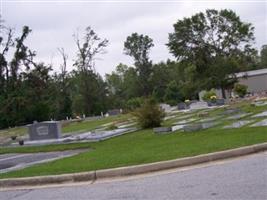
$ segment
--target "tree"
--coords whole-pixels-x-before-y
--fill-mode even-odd
[[[179,88],[176,82],[174,80],[172,81],[168,84],[166,89],[164,98],[165,102],[166,102],[173,106],[176,105],[177,105],[178,102],[182,101],[182,96],[179,90]]]
[[[55,117],[58,119],[64,119],[67,117],[71,117],[72,115],[72,103],[70,93],[70,78],[67,71],[67,62],[68,56],[65,52],[64,48],[59,48],[58,51],[62,58],[62,63],[60,66],[60,72],[59,74],[55,74],[54,80],[57,87],[55,87],[56,93],[54,95],[56,99],[54,100],[58,103],[54,106],[58,107],[56,109]]]
[[[263,68],[267,68],[267,45],[263,45],[260,52],[260,66]]]
[[[171,68],[167,63],[161,62],[160,63],[153,65],[151,78],[151,82],[153,87],[153,94],[152,92],[153,97],[159,101],[159,102],[163,102],[167,86],[170,81],[173,80],[172,73],[173,72]]]
[[[150,84],[149,84],[151,72],[152,72],[152,62],[149,58],[149,53],[150,49],[154,46],[153,41],[153,40],[146,35],[140,35],[136,33],[131,34],[133,35],[127,37],[126,41],[124,43],[124,53],[134,58],[135,66],[138,73],[139,86],[141,89],[141,95],[147,96],[151,93]]]
[[[28,122],[24,110],[27,100],[24,91],[25,91],[24,87],[23,70],[29,71],[31,67],[36,67],[37,65],[33,60],[34,55],[35,57],[35,52],[31,51],[25,44],[25,40],[26,40],[31,30],[27,25],[23,27],[21,35],[15,38],[14,37],[14,31],[13,29],[2,26],[0,31],[4,34],[0,38],[0,44],[3,48],[0,54],[0,81],[1,87],[0,100],[0,127],[5,127],[12,126],[18,124],[23,124]],[[10,61],[7,59],[10,58]]]
[[[106,74],[106,80],[108,87],[110,96],[108,97],[112,99],[112,100],[110,105],[114,107],[122,107],[127,107],[127,100],[131,99],[132,98],[138,97],[140,93],[140,89],[138,83],[138,77],[135,69],[126,65],[122,64],[120,64],[115,68],[117,69],[110,74]]]
[[[184,18],[183,20],[179,20],[174,25],[174,32],[169,34],[169,41],[167,45],[171,53],[181,62],[186,62],[196,66],[196,73],[195,75],[199,82],[201,89],[209,87],[221,88],[225,98],[224,90],[229,81],[221,81],[221,79],[228,79],[230,75],[239,70],[236,65],[230,70],[231,66],[227,64],[219,67],[223,68],[219,71],[212,69],[216,65],[218,60],[223,60],[225,64],[229,59],[234,60],[238,63],[242,63],[243,59],[255,54],[255,49],[250,45],[254,40],[254,27],[249,23],[242,22],[239,17],[231,10],[224,9],[219,11],[213,9],[209,9],[204,13],[201,12],[196,14],[189,18]],[[208,81],[211,72],[214,78],[213,81]]]
[[[75,87],[76,91],[75,95],[78,97],[80,103],[78,104],[74,102],[74,105],[80,105],[78,110],[76,106],[76,111],[86,114],[93,114],[96,110],[94,110],[95,106],[98,105],[97,108],[97,112],[101,112],[101,108],[99,106],[99,102],[105,101],[105,87],[103,87],[103,81],[101,77],[95,72],[94,63],[97,55],[105,53],[105,48],[108,44],[108,40],[106,39],[101,40],[101,39],[94,31],[91,27],[86,27],[82,43],[78,33],[74,35],[75,40],[78,50],[77,54],[77,58],[74,65],[77,69],[75,73],[75,77],[76,83],[79,87]]]
[[[53,108],[53,103],[55,100],[52,90],[54,88],[50,88],[51,84],[51,78],[49,74],[52,70],[51,66],[47,66],[43,63],[39,63],[34,66],[34,68],[22,73],[23,82],[22,85],[23,95],[20,100],[23,100],[21,106],[20,110],[25,118],[25,121],[31,123],[36,120],[39,121],[44,121],[53,118],[52,114]]]

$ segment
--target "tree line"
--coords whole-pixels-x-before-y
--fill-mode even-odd
[[[197,99],[199,91],[204,89],[219,88],[223,91],[232,88],[236,80],[234,76],[228,76],[237,72],[267,67],[267,46],[263,45],[260,55],[252,45],[255,40],[254,33],[254,28],[251,23],[242,22],[239,16],[231,10],[215,10],[211,9],[177,21],[173,26],[174,30],[169,36],[167,47],[176,60],[172,61],[168,59],[159,63],[153,63],[149,56],[150,52],[154,45],[153,39],[146,35],[135,33],[128,36],[124,43],[124,53],[133,58],[134,66],[128,66],[122,63],[118,65],[114,71],[103,78],[95,69],[95,58],[100,54],[104,53],[109,41],[105,39],[101,39],[91,27],[87,27],[81,38],[78,33],[73,35],[76,48],[76,57],[72,64],[68,64],[68,56],[63,47],[58,49],[62,62],[59,73],[52,70],[55,66],[35,61],[36,53],[24,43],[32,31],[28,26],[24,26],[21,33],[17,36],[12,28],[7,27],[1,22],[1,30],[0,43],[1,47],[0,58],[0,128],[26,124],[31,123],[35,120],[40,121],[53,119],[60,120],[79,115],[97,115],[110,109],[115,108],[133,109],[141,105],[145,97],[152,96],[157,102],[166,102],[173,105],[186,99]],[[69,66],[73,66],[71,71],[66,70]]]

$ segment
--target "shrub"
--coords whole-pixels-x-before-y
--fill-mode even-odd
[[[165,115],[164,111],[160,108],[158,104],[152,99],[146,99],[141,107],[137,109],[136,110],[133,114],[137,119],[138,124],[143,128],[148,128],[159,127],[161,124]]]
[[[234,92],[240,97],[244,97],[247,93],[247,88],[249,88],[245,85],[241,84],[238,84],[238,83],[234,85]]]
[[[203,100],[207,101],[211,100],[211,97],[215,96],[216,98],[216,93],[214,89],[212,89],[210,90],[205,92],[202,98]]]

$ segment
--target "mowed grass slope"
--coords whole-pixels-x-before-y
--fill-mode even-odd
[[[71,157],[47,163],[34,166],[18,171],[16,171],[0,175],[0,178],[34,176],[60,174],[87,171],[110,168],[148,163],[202,154],[245,146],[265,142],[267,142],[267,127],[245,127],[247,128],[233,129],[217,129],[215,128],[192,133],[185,133],[179,132],[166,135],[155,135],[151,129],[140,131],[125,135],[105,141],[89,144],[93,150]]]
[[[63,133],[77,132],[86,131],[90,131],[95,129],[102,125],[109,123],[116,122],[121,122],[125,121],[130,118],[130,115],[118,115],[116,116],[111,116],[95,120],[89,121],[74,122],[69,124],[68,125],[63,127],[62,130]]]

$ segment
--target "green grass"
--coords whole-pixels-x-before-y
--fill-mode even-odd
[[[0,178],[21,177],[70,173],[118,167],[139,164],[147,163],[178,158],[202,154],[229,149],[265,142],[267,142],[267,127],[255,127],[253,128],[227,129],[212,129],[191,133],[176,133],[165,135],[157,135],[153,134],[152,130],[144,130],[114,138],[109,140],[96,143],[91,143],[90,145],[94,150],[90,151],[71,157],[51,162],[30,167],[22,170],[1,174]]]
[[[63,127],[62,130],[63,133],[77,132],[84,131],[90,131],[95,129],[102,125],[112,122],[118,121],[116,122],[125,121],[131,117],[128,115],[118,115],[116,116],[112,116],[96,120],[88,121],[75,122],[71,123],[66,126]]]
[[[222,129],[223,126],[230,124],[238,120],[228,120],[220,114],[226,108],[215,108],[208,111],[210,117],[221,115],[220,124],[209,129],[197,132],[187,133],[180,131],[171,134],[163,135],[155,135],[151,129],[147,130],[143,130],[104,141],[95,143],[81,143],[69,144],[51,145],[32,147],[0,148],[0,153],[27,153],[68,150],[70,149],[89,148],[94,151],[88,151],[75,156],[58,160],[48,163],[33,166],[25,169],[4,174],[0,174],[0,178],[15,177],[22,177],[44,175],[49,175],[87,171],[110,168],[147,163],[166,160],[202,154],[240,147],[260,143],[267,142],[267,127],[250,127],[247,125],[238,129]],[[97,120],[72,123],[62,128],[64,133],[88,131],[96,128],[102,125],[113,122],[122,122],[130,119],[130,115],[120,115]],[[251,106],[249,102],[243,102],[229,106],[241,108],[243,111],[255,114],[267,110],[267,106]],[[176,113],[176,119],[164,120],[163,126],[169,126],[184,114]],[[10,133],[22,132],[21,128],[9,129]],[[196,111],[192,117],[199,119],[197,113],[201,111]],[[253,123],[261,120],[264,118],[258,118]],[[241,119],[250,119],[250,115]]]
[[[43,152],[62,151],[68,150],[79,149],[90,148],[92,144],[88,143],[70,143],[68,144],[55,144],[51,145],[35,146],[30,146],[12,147],[1,147],[0,150],[0,154],[11,153],[32,153]]]
[[[0,131],[0,141],[9,138],[14,135],[19,136],[19,137],[25,135],[27,132],[27,128],[25,127],[14,127],[16,128],[12,128],[1,130]]]

